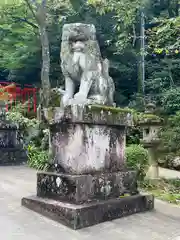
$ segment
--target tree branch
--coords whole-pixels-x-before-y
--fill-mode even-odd
[[[30,0],[24,0],[29,8],[33,16],[37,22],[38,24],[39,22],[39,20],[34,11],[32,6],[29,1]],[[34,2],[34,1],[33,0],[33,2]],[[35,2],[36,2],[36,1],[35,0]]]
[[[12,19],[16,20],[27,23],[29,25],[33,27],[34,28],[38,29],[38,26],[24,18],[12,16],[11,15]]]
[[[39,5],[37,1],[35,0],[29,0],[33,3],[32,4],[36,5],[37,9],[39,6]]]
[[[135,26],[133,23],[133,47],[134,47],[137,39]]]

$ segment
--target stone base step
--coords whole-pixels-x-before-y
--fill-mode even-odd
[[[108,221],[130,215],[136,213],[143,212],[154,209],[154,197],[151,195],[147,195],[138,195],[130,196],[122,198],[113,199],[102,201],[98,201],[85,204],[73,204],[52,200],[53,199],[42,198],[35,196],[26,197],[22,199],[22,205],[28,208],[49,218],[65,225],[75,230],[90,226],[95,225],[102,222]]]

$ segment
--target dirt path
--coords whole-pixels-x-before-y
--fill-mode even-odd
[[[163,168],[159,168],[159,173],[160,177],[167,178],[167,179],[172,178],[179,178],[180,180],[180,171],[177,171]]]

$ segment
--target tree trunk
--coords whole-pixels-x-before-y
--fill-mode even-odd
[[[50,90],[50,82],[49,77],[50,65],[49,48],[49,43],[47,34],[46,29],[45,27],[41,26],[39,30],[40,32],[41,41],[42,47],[42,61],[41,78],[42,86],[43,90],[42,99],[43,105],[44,107],[48,107],[49,106]]]
[[[39,2],[35,0],[32,0],[32,4],[31,4],[29,0],[25,0],[29,8],[32,13],[38,24],[40,37],[42,49],[42,63],[41,74],[42,92],[41,105],[46,108],[49,106],[50,94],[50,82],[49,78],[50,66],[50,58],[49,41],[47,32],[46,27],[47,14],[46,11],[46,0],[42,0],[41,4],[37,3]],[[34,11],[33,4],[32,6],[33,3],[36,7],[36,12]]]
[[[47,107],[49,106],[50,92],[50,82],[49,78],[50,64],[50,58],[49,41],[48,36],[46,28],[46,13],[45,6],[41,5],[38,12],[39,28],[40,37],[41,41],[42,51],[42,64],[41,75],[41,79],[43,91],[42,97],[43,107]]]

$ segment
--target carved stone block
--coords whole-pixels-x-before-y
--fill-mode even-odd
[[[0,165],[4,166],[5,165],[13,165],[22,164],[27,162],[27,155],[25,150],[15,147],[13,148],[0,148]]]
[[[100,172],[116,172],[124,169],[124,160],[125,138],[125,126],[127,122],[127,112],[119,113],[121,112],[113,112],[113,110],[105,111],[98,111],[90,109],[86,106],[83,109],[82,106],[69,106],[64,109],[64,113],[57,108],[51,113],[52,117],[55,121],[52,123],[50,128],[52,145],[53,159],[54,164],[59,164],[62,172],[74,174],[84,174]]]
[[[77,203],[93,201],[98,199],[103,200],[111,198],[115,198],[121,196],[125,194],[133,195],[138,193],[137,186],[137,182],[136,173],[132,171],[123,171],[125,172],[109,173],[90,175],[71,175],[65,174],[49,173],[45,172],[37,173],[37,196],[51,198],[57,200],[65,200],[71,202]]]

